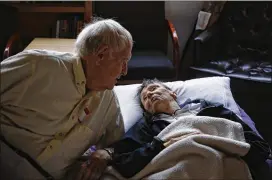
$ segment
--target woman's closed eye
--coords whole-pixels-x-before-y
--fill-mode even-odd
[[[157,86],[153,86],[148,90],[153,91],[157,88]]]

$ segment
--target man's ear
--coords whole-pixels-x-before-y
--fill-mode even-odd
[[[103,59],[106,53],[107,54],[109,52],[109,48],[108,45],[102,45],[97,49],[96,54],[99,58],[99,60],[103,60]]]

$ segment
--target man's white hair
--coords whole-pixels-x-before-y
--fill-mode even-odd
[[[96,52],[97,49],[102,45],[108,45],[112,53],[113,52],[119,52],[123,50],[127,47],[131,47],[132,49],[133,44],[133,40],[131,35],[129,31],[127,31],[124,27],[114,20],[112,19],[102,19],[98,20],[94,20],[83,29],[78,36],[76,41],[75,44],[75,53],[79,56],[81,57],[89,55],[92,53]]]

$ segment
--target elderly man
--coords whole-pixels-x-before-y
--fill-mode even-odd
[[[105,163],[110,163],[119,173],[125,177],[131,177],[142,169],[160,152],[166,147],[181,139],[187,137],[185,136],[172,138],[167,141],[160,140],[157,136],[161,131],[171,123],[175,121],[182,116],[206,116],[219,117],[240,123],[244,130],[244,135],[246,140],[251,146],[251,148],[247,155],[242,158],[248,165],[254,178],[257,179],[264,179],[268,177],[265,167],[265,161],[269,156],[271,151],[267,142],[260,137],[246,124],[236,115],[231,111],[225,108],[220,104],[211,103],[204,100],[188,100],[183,104],[178,104],[176,94],[168,87],[161,82],[155,79],[156,80],[145,80],[139,88],[138,91],[139,105],[144,109],[144,117],[129,130],[122,139],[116,142],[107,148],[105,149],[109,152],[106,157],[102,150],[95,151],[92,155],[100,160],[100,164]],[[98,163],[96,168],[100,167]],[[101,166],[103,170],[105,166]],[[193,134],[188,134],[189,136]]]
[[[43,50],[30,50],[21,52],[1,62],[1,139],[20,151],[22,151],[29,156],[46,172],[54,178],[58,179],[63,177],[66,172],[68,167],[92,145],[97,145],[97,147],[103,147],[118,139],[123,133],[123,125],[118,103],[112,90],[119,77],[127,74],[127,64],[131,57],[131,53],[133,42],[131,34],[116,21],[109,19],[101,19],[93,22],[85,27],[78,36],[75,45],[75,53],[65,53]],[[38,179],[27,170],[25,171],[30,174],[26,177],[21,173],[21,179]],[[14,166],[13,172],[17,171]]]

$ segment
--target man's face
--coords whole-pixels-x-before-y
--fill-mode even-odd
[[[170,105],[171,102],[176,100],[176,95],[173,91],[169,90],[162,85],[158,83],[153,83],[155,84],[150,84],[142,90],[141,95],[141,102],[143,105],[145,110],[150,113],[158,113],[167,112],[167,109],[169,109]]]
[[[117,79],[121,77],[122,75],[126,75],[127,73],[127,69],[128,61],[130,60],[131,56],[131,47],[129,47],[119,52],[114,52],[110,53],[109,49],[102,50],[96,57],[91,57],[97,59],[95,65],[87,65],[88,70],[87,71],[87,78],[89,77],[90,81],[87,80],[87,87],[90,89],[96,90],[113,89],[113,88],[117,82]]]
[[[117,83],[117,79],[119,79],[122,75],[126,75],[127,73],[127,68],[129,59],[130,61],[131,55],[131,48],[128,48],[120,52],[114,52],[111,54],[111,58],[109,54],[105,56],[105,60],[103,60],[103,65],[102,62],[100,66],[103,67],[103,73],[101,73],[100,77],[105,86],[105,88],[109,89],[113,89],[114,85]]]

